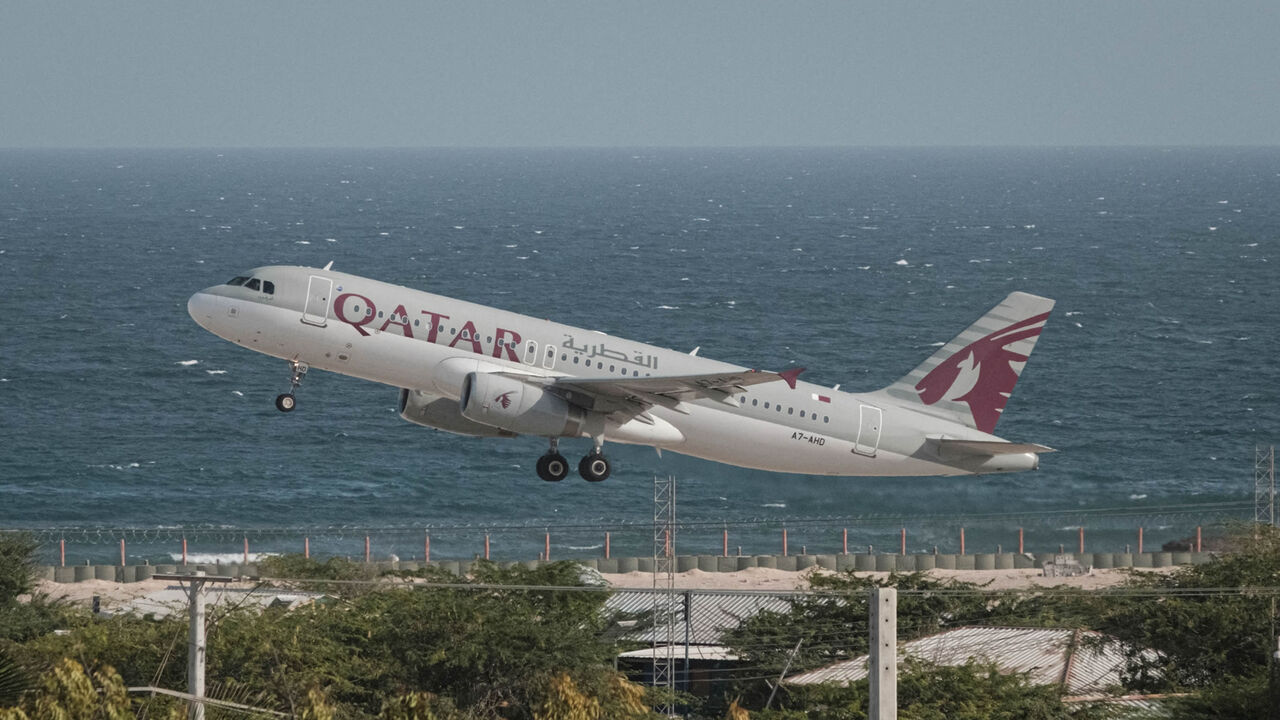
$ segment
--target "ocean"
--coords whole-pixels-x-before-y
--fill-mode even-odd
[[[0,443],[0,527],[35,529],[49,551],[66,536],[71,560],[118,558],[118,538],[128,539],[130,560],[170,558],[183,535],[203,551],[237,555],[246,536],[258,551],[300,551],[303,536],[316,552],[357,555],[371,533],[376,553],[421,557],[426,533],[435,557],[472,557],[489,532],[496,558],[533,559],[551,536],[552,557],[599,555],[608,529],[614,555],[652,553],[653,476],[677,477],[678,552],[718,554],[727,531],[732,554],[778,552],[783,525],[793,552],[838,552],[847,528],[851,548],[896,549],[904,527],[910,551],[957,551],[958,528],[968,529],[968,552],[1011,549],[1022,526],[1030,549],[1072,548],[1083,525],[1091,550],[1122,550],[1144,526],[1147,548],[1253,513],[1254,448],[1280,440],[1280,276],[1280,150],[1276,148],[840,149],[0,150]],[[541,482],[533,470],[545,440],[475,440],[420,428],[396,417],[397,389],[317,371],[305,378],[296,413],[279,414],[271,401],[289,386],[285,363],[231,345],[197,327],[184,307],[191,293],[263,264],[325,265],[337,269],[729,361],[776,371],[803,365],[808,380],[858,392],[890,384],[1014,289],[1049,296],[1058,303],[996,434],[1055,447],[1036,472],[980,477],[900,479],[799,477],[747,470],[639,447],[607,445],[616,470],[607,483]],[[587,440],[562,443],[571,460],[586,452]]]

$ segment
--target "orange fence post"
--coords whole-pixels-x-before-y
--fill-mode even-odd
[[[1196,531],[1196,535],[1195,550],[1197,553],[1202,552],[1202,530],[1201,526],[1197,526]]]
[[[545,533],[544,542],[544,560],[550,561],[550,547],[549,530]]]
[[[370,537],[366,534],[364,541],[364,559],[365,563],[369,563],[371,559],[371,548]]]
[[[244,538],[243,557],[243,561],[246,566],[249,562],[249,542],[246,535]]]
[[[605,536],[605,540],[604,555],[605,559],[610,559],[610,539],[610,532],[606,531]]]
[[[1144,528],[1139,526],[1138,531],[1138,554],[1143,554],[1144,536]]]
[[[1022,554],[1025,552],[1024,547],[1024,529],[1020,527],[1018,530],[1018,553]]]
[[[182,563],[184,566],[187,565],[187,540],[184,535],[182,538]]]
[[[120,563],[121,567],[124,567],[126,563],[126,554],[125,539],[121,537],[120,544]]]
[[[722,533],[722,557],[728,557],[728,537],[727,526]]]
[[[424,562],[430,562],[430,537],[429,533],[425,533],[424,544]]]
[[[304,536],[304,558],[309,559],[310,555],[309,548],[309,537]]]
[[[484,559],[489,561],[490,557],[490,536],[487,532],[484,537]]]
[[[960,555],[965,555],[965,536],[964,529],[962,526],[960,529]]]
[[[1085,539],[1084,541],[1085,531],[1082,525],[1078,530],[1078,553],[1082,555],[1085,551]]]
[[[847,555],[848,553],[848,533],[847,528],[843,528],[842,554]]]
[[[65,538],[60,538],[60,567],[65,567]]]
[[[906,547],[906,531],[903,527],[900,531],[900,555],[904,556],[907,554]]]
[[[788,543],[787,530],[784,526],[782,529],[782,555],[787,557],[788,553]]]

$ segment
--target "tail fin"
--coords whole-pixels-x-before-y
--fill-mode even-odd
[[[986,433],[992,433],[1054,305],[1054,300],[1020,292],[1014,292],[963,332],[941,348],[917,368],[882,391],[901,404],[975,428]]]

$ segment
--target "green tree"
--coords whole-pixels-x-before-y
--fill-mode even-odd
[[[8,720],[132,720],[133,716],[123,681],[110,667],[104,667],[90,674],[82,664],[70,659],[64,659],[47,672],[36,689],[24,695],[21,706],[0,712],[0,716]]]

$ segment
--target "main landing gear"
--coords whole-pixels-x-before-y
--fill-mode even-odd
[[[295,360],[289,362],[291,374],[291,387],[288,393],[278,395],[275,401],[276,408],[282,412],[291,412],[296,406],[296,400],[295,393],[305,375],[309,369],[306,363]]]
[[[569,467],[568,461],[558,452],[558,438],[551,438],[548,452],[539,458],[537,465],[538,476],[545,481],[557,482],[563,479],[568,475]],[[580,475],[589,482],[599,482],[608,478],[611,473],[611,464],[601,451],[601,447],[597,445],[593,451],[580,460],[578,468]]]

